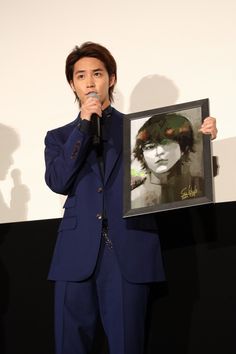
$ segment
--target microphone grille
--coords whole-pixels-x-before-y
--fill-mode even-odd
[[[91,92],[86,96],[91,97],[93,97],[99,100],[99,97],[96,92]]]

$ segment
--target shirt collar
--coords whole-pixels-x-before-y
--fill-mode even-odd
[[[103,111],[103,116],[108,118],[111,117],[112,113],[112,106],[110,105],[104,110]]]

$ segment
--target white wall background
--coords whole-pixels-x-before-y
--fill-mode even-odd
[[[74,102],[74,97],[65,79],[64,66],[66,57],[74,46],[88,40],[99,42],[109,48],[118,62],[118,81],[115,107],[127,113],[210,97],[211,115],[216,117],[219,133],[215,143],[221,172],[216,178],[216,201],[236,200],[236,178],[232,178],[232,174],[236,177],[235,154],[227,155],[220,145],[230,140],[230,149],[236,149],[235,89],[236,79],[235,65],[236,61],[236,0],[177,0],[143,0],[102,0],[98,1],[58,0],[0,0],[0,222],[47,219],[61,216],[62,197],[51,192],[44,182],[44,138],[46,131],[66,123],[74,119],[77,113],[77,106]],[[232,187],[231,192],[224,194],[224,186],[230,182]]]

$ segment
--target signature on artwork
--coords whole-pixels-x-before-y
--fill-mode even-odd
[[[196,196],[198,192],[198,190],[196,186],[194,186],[194,189],[190,184],[189,186],[182,189],[181,192],[181,199],[183,200],[196,197]]]

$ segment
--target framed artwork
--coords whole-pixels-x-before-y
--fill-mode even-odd
[[[209,99],[203,99],[185,103],[129,114],[124,117],[124,130],[123,134],[124,146],[124,162],[123,217],[127,217],[151,213],[214,202],[212,164],[211,135],[202,134],[199,130],[203,121],[209,114]]]

